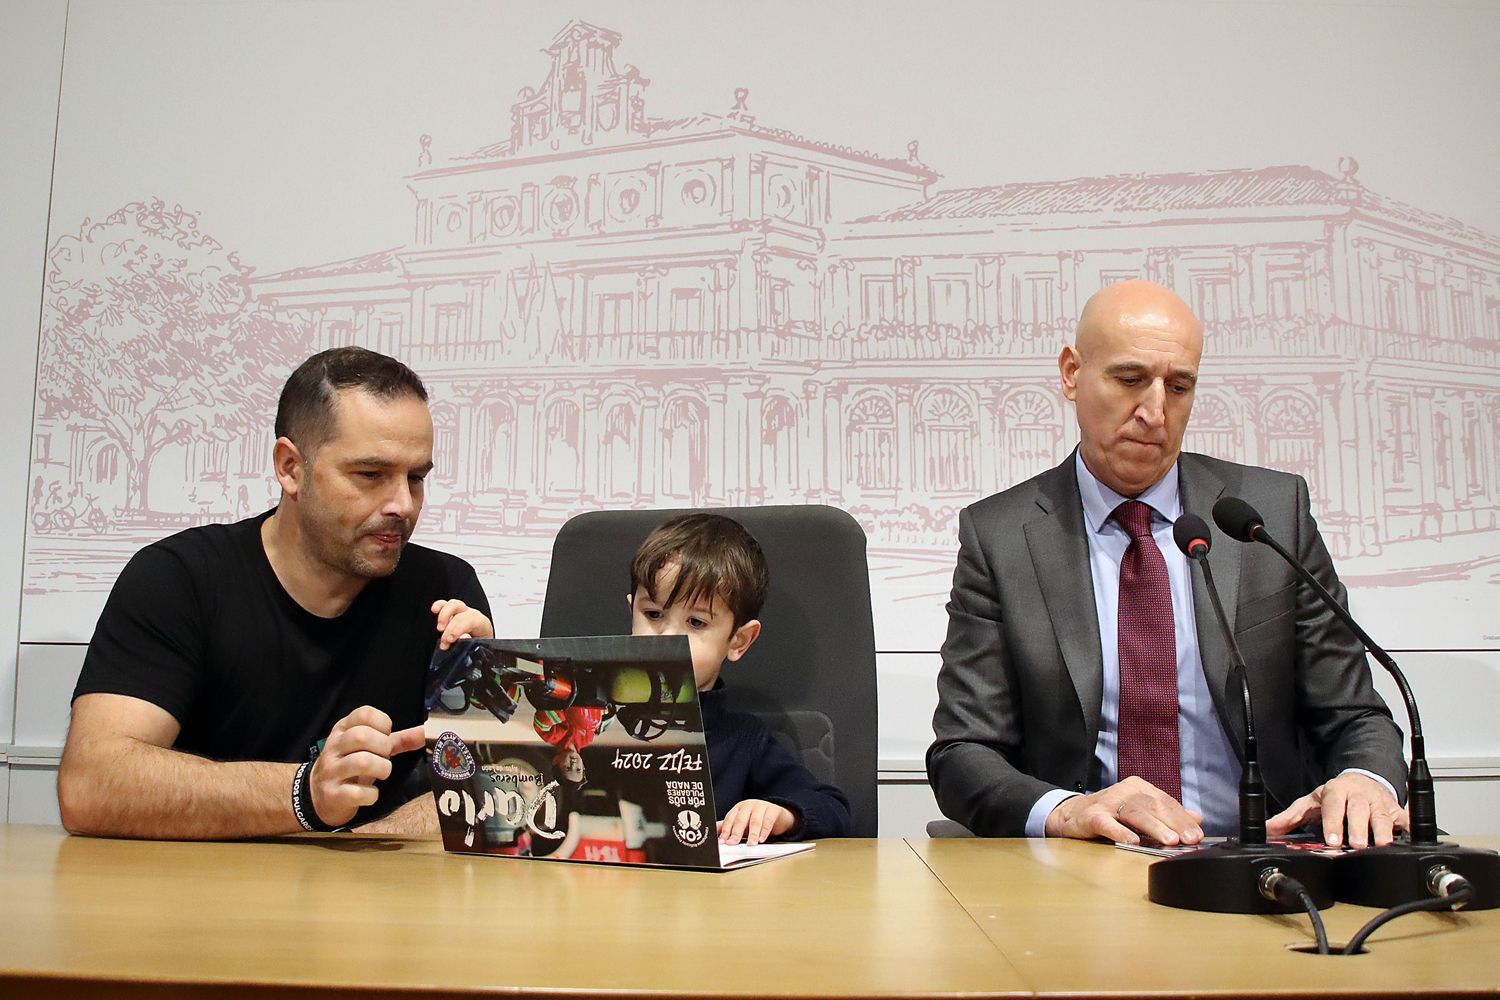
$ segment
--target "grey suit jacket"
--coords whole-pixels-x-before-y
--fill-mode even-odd
[[[1022,836],[1030,808],[1054,787],[1087,792],[1102,711],[1102,658],[1086,534],[1073,456],[1060,466],[964,509],[959,516],[960,549],[950,601],[928,773],[942,812],[982,836]],[[1379,773],[1400,791],[1405,779],[1400,732],[1374,690],[1361,645],[1271,549],[1231,540],[1215,528],[1209,562],[1249,674],[1262,767],[1273,812],[1348,767]],[[1300,477],[1183,452],[1178,463],[1183,508],[1208,519],[1219,496],[1238,495],[1258,509],[1273,536],[1294,553],[1342,603],[1347,598],[1309,509],[1307,485]],[[1202,661],[1218,715],[1238,753],[1244,745],[1243,703],[1201,574],[1194,571],[1195,615]]]

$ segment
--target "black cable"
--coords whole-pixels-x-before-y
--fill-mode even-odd
[[[1317,944],[1317,953],[1321,955],[1331,954],[1325,927],[1315,902],[1304,884],[1272,865],[1262,869],[1257,879],[1258,890],[1263,897],[1289,907],[1302,906],[1307,912],[1311,920]]]
[[[1318,955],[1327,955],[1331,953],[1327,933],[1319,911],[1313,899],[1307,889],[1298,882],[1296,888],[1297,897],[1303,905],[1309,915],[1315,934]]]
[[[1342,954],[1349,955],[1359,954],[1362,950],[1364,941],[1377,929],[1395,918],[1415,912],[1457,909],[1469,902],[1473,896],[1472,886],[1466,884],[1452,890],[1448,895],[1412,901],[1394,906],[1378,914],[1357,931],[1343,948]]]

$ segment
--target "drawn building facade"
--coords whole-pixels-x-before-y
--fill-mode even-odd
[[[887,158],[761,125],[740,90],[730,111],[665,120],[647,115],[644,76],[614,61],[619,35],[574,21],[553,40],[545,82],[518,95],[505,141],[436,163],[427,136],[408,186],[414,198],[413,240],[401,248],[257,278],[256,295],[312,324],[317,348],[355,342],[402,357],[430,382],[437,439],[430,504],[448,529],[548,530],[581,507],[830,502],[855,512],[880,540],[903,545],[951,541],[955,509],[1060,461],[1075,437],[1056,382],[1056,358],[1089,294],[1107,283],[1142,276],[1176,288],[1206,323],[1206,368],[1186,447],[1306,475],[1336,555],[1376,554],[1393,541],[1500,528],[1500,240],[1455,221],[1387,200],[1362,187],[1351,159],[1336,176],[1301,166],[1143,176],[1115,176],[942,190],[912,143],[905,158]]]

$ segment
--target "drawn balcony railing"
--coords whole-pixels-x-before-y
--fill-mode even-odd
[[[995,359],[1034,356],[1053,356],[1072,336],[1075,323],[1071,320],[1013,321],[994,325],[980,324],[921,324],[872,323],[853,328],[843,339],[849,344],[849,357],[855,360],[942,360]]]
[[[1349,359],[1416,361],[1500,369],[1500,337],[1455,339],[1425,332],[1415,333],[1384,327],[1355,324],[1336,318],[1307,316],[1286,318],[1260,316],[1208,323],[1205,329],[1208,349],[1216,354],[1294,357],[1335,357]]]
[[[548,364],[566,363],[632,365],[655,362],[667,365],[698,365],[768,361],[811,363],[830,359],[828,345],[815,331],[796,328],[783,329],[747,329],[716,331],[666,331],[558,336],[554,350],[538,360]]]
[[[996,360],[1051,357],[1073,337],[1076,320],[1062,319],[1043,322],[1010,321],[998,324],[867,324],[851,328],[836,324],[826,332],[801,321],[777,328],[572,334],[564,331],[543,339],[521,337],[460,343],[404,345],[396,353],[422,369],[463,368],[493,364],[523,364],[532,368],[647,366],[706,366],[770,362],[847,364],[868,361],[910,362]],[[1207,350],[1216,357],[1258,357],[1378,359],[1443,363],[1500,370],[1500,337],[1455,339],[1354,324],[1336,318],[1309,316],[1290,318],[1252,316],[1206,323]]]

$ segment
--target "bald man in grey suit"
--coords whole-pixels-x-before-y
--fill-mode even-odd
[[[1237,785],[1244,734],[1243,703],[1203,582],[1171,541],[1171,523],[1186,510],[1206,517],[1220,496],[1240,496],[1260,510],[1268,526],[1341,601],[1345,595],[1309,510],[1307,486],[1300,477],[1179,452],[1196,387],[1202,329],[1185,304],[1167,289],[1143,281],[1104,288],[1085,305],[1075,340],[1058,359],[1064,395],[1077,406],[1080,448],[1056,468],[969,507],[960,515],[960,549],[951,598],[928,772],[942,812],[981,835],[1101,837],[1124,842],[1195,843],[1207,834],[1233,834],[1238,819]],[[1208,558],[1247,666],[1268,796],[1280,810],[1267,824],[1274,836],[1320,820],[1326,842],[1352,844],[1387,843],[1405,820],[1395,791],[1404,781],[1400,734],[1371,682],[1361,646],[1274,553],[1218,536]],[[1127,499],[1144,503],[1170,579],[1178,700],[1173,752],[1180,760],[1180,794],[1169,794],[1121,764],[1121,699],[1131,697],[1117,632],[1122,557],[1131,541],[1113,515]]]

